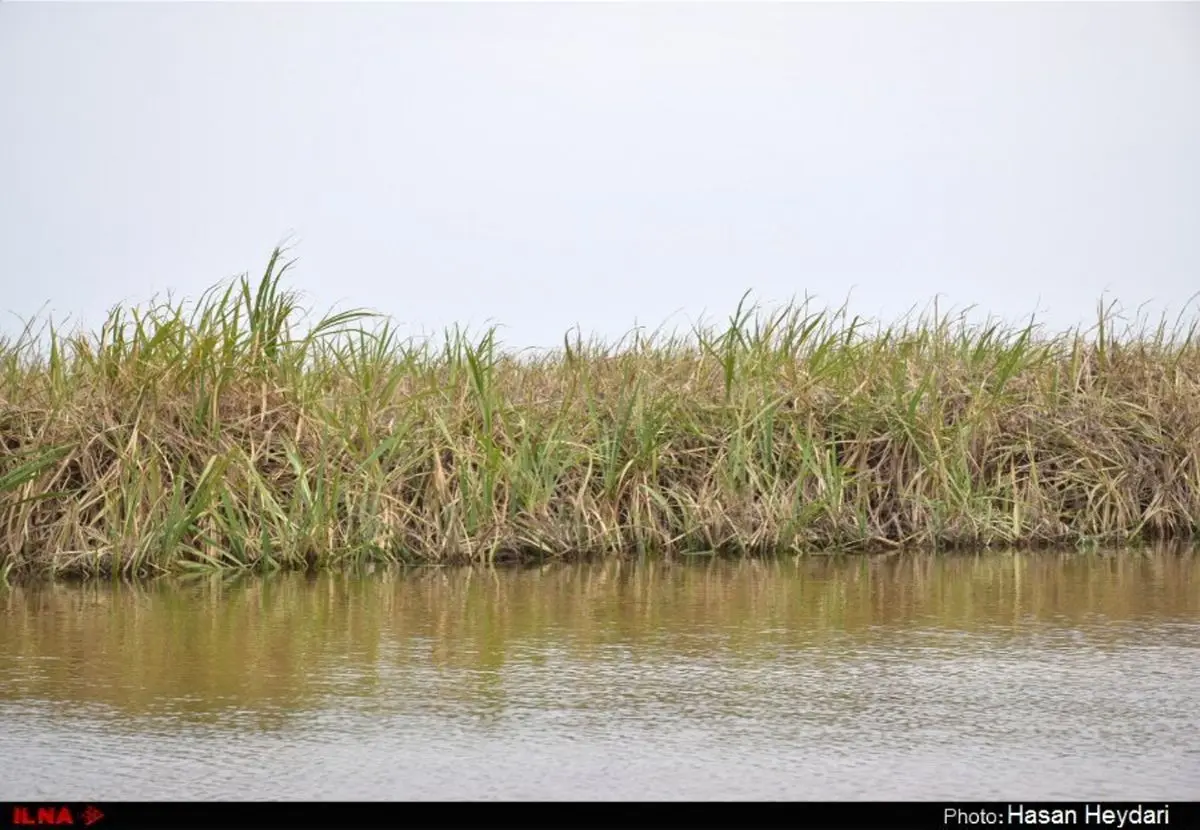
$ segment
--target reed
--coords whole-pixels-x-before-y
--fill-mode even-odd
[[[1100,544],[1190,539],[1200,533],[1200,341],[1197,321],[1120,323],[1113,306],[1100,305],[1095,328],[1048,335],[1038,326],[974,325],[936,310],[886,327],[801,303],[768,312],[741,303],[726,326],[697,325],[685,334],[635,334],[614,345],[569,335],[555,352],[516,354],[501,349],[493,329],[476,337],[457,329],[438,341],[402,340],[388,319],[362,309],[328,315],[308,325],[297,295],[281,285],[289,264],[276,249],[260,281],[240,277],[194,301],[114,309],[98,333],[65,333],[51,325],[0,341],[0,576],[125,574],[234,569],[268,570],[408,563],[485,562],[643,553],[664,555]]]

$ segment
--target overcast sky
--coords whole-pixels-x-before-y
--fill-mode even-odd
[[[728,315],[747,288],[768,305],[807,293],[871,316],[893,317],[934,298],[1015,319],[1034,311],[1051,328],[1089,321],[1103,292],[1131,307],[1146,300],[1176,312],[1200,286],[1200,4],[787,4],[430,4],[41,4],[0,2],[0,332],[40,310],[94,324],[111,305],[167,292],[192,298],[216,281],[262,267],[273,245],[291,233],[299,261],[292,281],[314,307],[367,305],[389,313],[414,332],[496,322],[509,345],[555,345],[572,325],[614,339],[632,326]]]

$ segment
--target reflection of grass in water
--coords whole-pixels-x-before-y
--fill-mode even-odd
[[[277,250],[258,286],[245,279],[208,294],[197,304],[114,310],[96,337],[50,332],[47,344],[31,332],[0,344],[0,570],[43,573],[292,568],[407,562],[489,561],[648,551],[675,553],[1079,543],[1193,535],[1200,527],[1200,349],[1195,328],[1130,328],[1118,337],[1111,308],[1101,310],[1098,328],[1046,337],[1037,328],[971,327],[939,314],[876,331],[841,312],[811,312],[806,303],[766,315],[740,306],[725,330],[698,327],[689,337],[634,336],[618,348],[567,338],[556,354],[522,358],[501,353],[492,331],[475,340],[455,331],[442,344],[402,342],[393,327],[359,311],[327,316],[300,335],[297,296],[279,287],[284,271]]]
[[[377,696],[383,670],[388,683],[406,684],[397,694],[447,703],[505,694],[496,672],[513,663],[553,660],[564,650],[580,661],[608,659],[617,645],[633,662],[721,657],[760,661],[796,648],[834,656],[877,643],[881,631],[969,631],[985,637],[1012,637],[1040,621],[1081,625],[1096,614],[1115,623],[1145,618],[1195,620],[1200,616],[1195,554],[1133,554],[906,555],[881,558],[717,561],[696,565],[610,561],[593,565],[514,570],[431,569],[399,577],[337,575],[218,579],[188,584],[160,581],[148,585],[47,583],[18,586],[0,595],[0,699],[29,698],[101,702],[134,712],[172,711],[196,717],[232,709],[284,711],[306,708],[331,694]],[[1105,630],[1088,626],[1088,640],[1102,642]]]

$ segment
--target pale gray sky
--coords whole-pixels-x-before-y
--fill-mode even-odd
[[[1051,327],[1089,322],[1102,291],[1130,306],[1148,300],[1176,311],[1200,285],[1200,4],[771,4],[431,4],[60,5],[0,3],[0,290],[1,332],[42,308],[92,324],[114,303],[167,292],[193,297],[219,279],[261,268],[272,246],[292,232],[299,260],[293,282],[319,311],[335,303],[378,307],[415,331],[497,322],[511,345],[555,345],[571,325],[614,338],[632,326],[728,315],[745,289],[768,305],[807,292],[835,305],[851,294],[854,311],[890,318],[934,298],[1015,318],[1040,308]]]

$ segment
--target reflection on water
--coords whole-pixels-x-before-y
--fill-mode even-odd
[[[399,575],[288,577],[142,585],[32,585],[0,592],[0,798],[829,798],[1194,798],[1200,795],[1200,572],[1195,554],[1067,553],[647,564],[619,563],[512,571],[426,570]]]

